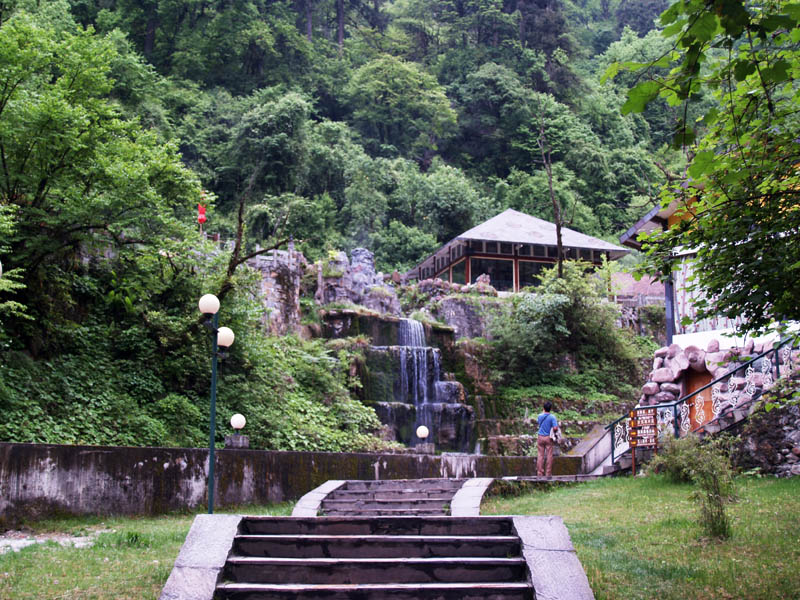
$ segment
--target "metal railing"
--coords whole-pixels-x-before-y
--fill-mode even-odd
[[[735,367],[720,377],[684,396],[674,402],[634,408],[633,412],[642,409],[656,409],[658,437],[659,441],[670,435],[676,438],[683,437],[699,429],[708,422],[758,397],[774,383],[781,375],[781,365],[789,373],[792,363],[792,354],[799,337],[791,336],[782,340],[771,349],[760,354]],[[630,414],[622,416],[605,427],[611,432],[611,453],[612,463],[630,451]],[[711,387],[711,409],[712,419],[706,420],[706,399],[701,403],[697,402],[698,395]],[[690,416],[692,407],[695,409],[694,421],[698,425],[692,429]],[[760,378],[760,386],[756,383]]]

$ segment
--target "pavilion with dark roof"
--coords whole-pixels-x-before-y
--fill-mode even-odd
[[[499,291],[518,291],[523,287],[538,285],[537,275],[557,262],[556,226],[552,223],[512,209],[508,209],[500,214],[450,240],[418,265],[405,274],[407,278],[420,280],[434,278],[461,284],[474,283],[481,274],[489,274],[491,285]],[[562,226],[561,231],[565,259],[579,259],[598,265],[602,263],[603,256],[615,260],[627,254],[629,250]]]

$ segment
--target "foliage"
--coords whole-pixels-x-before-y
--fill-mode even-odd
[[[567,261],[564,265],[564,277],[559,279],[554,268],[545,271],[541,277],[542,282],[535,293],[523,293],[513,298],[510,312],[499,314],[492,324],[492,330],[499,359],[497,368],[503,381],[514,386],[548,383],[559,385],[566,377],[582,376],[595,379],[591,384],[583,386],[586,391],[623,391],[625,381],[636,379],[641,368],[638,360],[640,356],[632,334],[615,326],[619,308],[604,298],[602,279],[586,272],[587,265],[578,261]]]
[[[798,156],[796,138],[800,92],[794,84],[800,74],[799,31],[800,10],[794,2],[775,0],[756,5],[739,0],[716,1],[714,11],[705,0],[674,3],[661,17],[665,36],[671,38],[674,48],[657,61],[644,64],[628,63],[622,66],[632,69],[672,67],[668,74],[646,71],[647,77],[629,92],[623,111],[641,111],[658,96],[673,105],[686,105],[708,92],[716,102],[706,106],[699,124],[706,130],[700,138],[685,117],[678,126],[674,144],[691,148],[692,155],[684,185],[666,187],[662,193],[662,205],[676,204],[683,221],[664,232],[646,237],[647,262],[643,269],[667,275],[673,267],[672,253],[680,247],[697,249],[692,287],[706,294],[697,304],[699,319],[712,315],[744,318],[743,331],[761,331],[774,321],[796,320],[800,315],[793,275],[800,264],[800,250],[793,241],[800,229]]]
[[[425,151],[436,148],[439,141],[449,135],[455,125],[455,115],[450,107],[445,92],[433,78],[414,64],[402,61],[390,56],[382,56],[364,65],[355,71],[346,92],[354,107],[353,118],[362,131],[377,139],[382,148],[393,147],[404,154],[410,152],[420,161],[426,160]]]
[[[548,182],[536,161],[534,116],[541,107],[557,149],[554,171],[556,191],[577,230],[606,235],[625,228],[637,210],[630,199],[647,197],[658,174],[644,148],[654,148],[650,124],[664,121],[663,110],[622,118],[616,109],[624,102],[618,88],[600,84],[592,55],[617,37],[617,2],[397,0],[393,2],[210,2],[65,0],[0,2],[0,258],[4,269],[0,281],[0,407],[9,415],[0,429],[2,439],[86,443],[197,445],[204,443],[209,345],[194,313],[197,296],[213,290],[223,295],[223,320],[237,332],[237,343],[221,368],[218,443],[225,433],[227,412],[247,409],[253,443],[264,447],[354,449],[374,447],[374,415],[353,402],[358,391],[349,375],[356,353],[293,339],[266,340],[260,320],[264,309],[252,301],[256,280],[244,265],[246,255],[290,237],[311,261],[331,251],[365,245],[375,252],[381,270],[407,269],[442,243],[509,206],[548,218],[548,206],[539,202]],[[195,204],[207,204],[206,235],[222,238],[220,244],[205,242],[196,229]],[[599,381],[603,376],[585,361],[580,370]],[[648,45],[627,35],[624,47]]]
[[[697,488],[694,494],[699,503],[700,512],[699,521],[705,534],[714,538],[728,538],[731,534],[731,524],[725,506],[735,499],[733,473],[730,462],[730,441],[724,437],[718,437],[701,442],[697,436],[689,435],[683,438],[666,440],[660,452],[651,460],[650,467],[654,472],[662,472],[669,481],[676,483],[694,482]]]
[[[800,583],[800,575],[794,567],[800,556],[796,541],[797,521],[800,516],[800,478],[737,478],[740,501],[727,507],[734,526],[732,536],[723,543],[710,544],[692,515],[698,506],[690,486],[672,484],[659,477],[615,477],[525,494],[517,498],[493,498],[483,501],[481,514],[510,515],[540,515],[557,514],[562,517],[595,597],[611,600],[648,600],[654,598],[677,600],[688,598],[746,598],[764,600],[793,598]]]
[[[18,551],[8,551],[0,555],[0,567],[4,576],[0,580],[0,597],[24,600],[59,597],[114,598],[122,600],[142,600],[160,595],[195,516],[192,511],[155,517],[128,517],[92,515],[25,522],[23,529],[50,541],[35,544]],[[287,516],[291,510],[291,502],[264,506],[227,507],[220,512]],[[94,538],[94,543],[87,547],[72,544],[62,545],[55,540],[67,536]]]

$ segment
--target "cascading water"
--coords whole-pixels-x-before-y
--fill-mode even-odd
[[[471,415],[470,409],[458,400],[464,397],[463,386],[456,381],[440,381],[441,354],[439,349],[426,346],[425,331],[421,322],[411,319],[402,319],[399,324],[397,346],[380,346],[371,348],[374,354],[372,370],[384,372],[372,374],[383,384],[379,388],[386,391],[373,394],[384,398],[377,398],[376,409],[382,422],[391,426],[398,440],[413,446],[430,441],[440,447],[461,452],[469,452]],[[431,433],[427,439],[421,440],[415,435],[419,425],[425,425]],[[381,357],[381,366],[376,365],[377,357]]]

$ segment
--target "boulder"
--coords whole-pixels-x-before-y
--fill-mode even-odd
[[[668,346],[667,358],[673,358],[677,356],[683,352],[682,347],[678,344],[675,343]]]
[[[655,370],[660,368],[664,366],[664,359],[661,357],[655,357],[653,362],[653,366],[652,369]]]
[[[645,383],[642,389],[642,393],[645,395],[652,395],[658,393],[660,390],[658,383],[652,381]]]
[[[713,339],[708,342],[706,350],[707,353],[715,353],[720,351],[720,347],[719,340],[715,339]]]
[[[743,390],[746,384],[746,381],[744,377],[731,377],[728,382],[730,389],[735,390]]]
[[[654,354],[655,357],[663,358],[667,356],[669,349],[669,347],[664,347],[657,349]]]
[[[695,346],[689,346],[683,351],[689,363],[689,367],[696,372],[703,372],[707,371],[705,360],[706,352]]]
[[[747,340],[746,341],[743,350],[744,354],[753,354],[755,344],[754,340],[751,338]]]
[[[667,392],[671,393],[677,396],[681,395],[681,386],[674,383],[662,383],[660,386],[660,391]]]
[[[653,382],[657,383],[661,383],[672,382],[676,380],[678,376],[671,368],[665,367],[666,368],[655,369],[651,374],[650,378]]]
[[[688,358],[681,352],[670,358],[665,361],[665,365],[671,369],[675,372],[679,374],[683,371],[687,370],[690,364]]]
[[[669,392],[663,391],[653,396],[658,404],[674,402],[677,399],[675,395]]]
[[[728,362],[730,358],[730,353],[727,351],[721,351],[712,352],[708,351],[705,356],[705,364],[708,371],[714,374]]]

